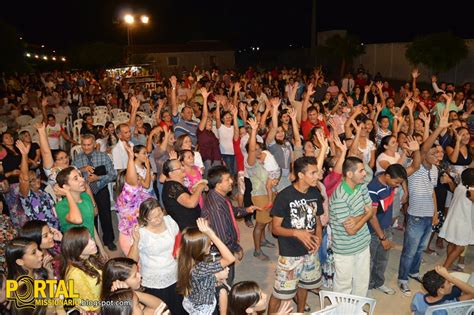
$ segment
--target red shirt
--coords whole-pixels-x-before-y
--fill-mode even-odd
[[[435,102],[431,99],[423,99],[420,95],[419,98],[420,102],[423,102],[425,107],[427,107],[430,111],[435,104]],[[418,105],[417,108],[418,111],[421,111],[422,109],[420,105]]]
[[[306,121],[301,121],[301,126],[303,137],[306,140],[312,140],[310,139],[309,139],[310,133],[313,128],[317,128],[321,127],[326,135],[327,136],[331,135],[330,134],[329,130],[325,122],[320,120],[319,120],[317,124],[314,124],[309,121],[310,120],[304,120]]]

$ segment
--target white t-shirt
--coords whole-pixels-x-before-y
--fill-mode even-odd
[[[234,132],[234,128],[232,125],[228,127],[223,124],[221,124],[217,131],[218,133],[219,143],[221,154],[230,155],[234,155],[233,140]]]
[[[261,152],[265,154],[264,163],[264,167],[267,172],[273,172],[281,170],[276,160],[270,151],[266,150],[265,150]]]
[[[49,145],[51,150],[56,150],[60,149],[60,145],[61,131],[63,130],[62,126],[58,123],[56,123],[53,127],[48,124],[46,127],[46,133],[48,140]]]

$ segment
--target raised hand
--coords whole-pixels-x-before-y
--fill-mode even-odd
[[[178,159],[178,155],[176,151],[173,150],[169,152],[170,161],[171,160],[173,160]]]
[[[337,135],[334,135],[334,143],[338,149],[339,148],[342,152],[346,152],[347,150],[347,146],[345,140],[343,143]]]
[[[343,102],[344,96],[342,94],[338,94],[337,101],[338,104],[341,104]]]
[[[48,105],[48,101],[47,97],[43,97],[41,103],[41,105],[42,107],[46,107]]]
[[[213,233],[213,231],[209,225],[209,223],[206,219],[202,218],[198,218],[196,222],[198,227],[199,231],[209,236]]]
[[[381,81],[377,81],[379,82],[376,82],[376,87],[380,90],[382,90],[383,86],[383,83]]]
[[[25,145],[21,140],[17,140],[16,142],[16,146],[19,150],[22,156],[27,156],[31,147],[31,144],[29,144]]]
[[[418,141],[413,137],[411,136],[409,136],[407,140],[407,146],[406,148],[410,151],[415,152],[413,151],[418,151],[420,148]]]
[[[236,82],[234,85],[234,90],[236,93],[240,92],[241,88],[240,82]]]
[[[366,93],[367,95],[370,91],[371,86],[370,85],[366,85],[364,88],[365,95]]]
[[[210,94],[209,90],[208,92],[207,89],[204,87],[203,86],[200,90],[200,92],[204,100],[206,100]]]
[[[312,83],[310,83],[307,88],[307,95],[312,96],[315,92],[314,87]]]
[[[132,107],[132,109],[138,109],[138,108],[140,105],[140,103],[136,97],[137,96],[132,96],[130,100],[130,103]]]
[[[252,130],[257,130],[258,128],[258,123],[256,119],[254,118],[249,118],[247,121],[247,123],[251,126]]]
[[[38,131],[39,132],[43,131],[44,132],[46,128],[46,126],[44,122],[40,122],[36,123],[33,125]]]
[[[134,159],[134,155],[133,148],[129,145],[131,144],[125,143],[124,144],[125,150],[127,151],[128,157]]]
[[[276,97],[275,97],[270,99],[270,103],[273,107],[274,110],[276,108],[277,110],[281,102],[280,98]]]
[[[329,147],[328,141],[321,130],[319,130],[316,132],[316,136],[318,140],[321,145],[321,149],[323,150],[323,148],[326,149]]]
[[[229,108],[230,113],[234,116],[237,116],[238,115],[238,111],[237,107],[236,107],[233,105],[232,104]]]
[[[348,96],[347,99],[347,104],[352,107],[354,104],[354,99],[350,96]]]
[[[432,75],[431,78],[432,83],[438,82],[437,81],[437,76],[436,75]]]
[[[174,75],[170,77],[170,81],[173,88],[176,88],[177,82],[177,80],[176,75],[175,77]]]
[[[293,108],[289,108],[287,112],[291,119],[294,120],[297,118],[297,113]]]
[[[53,240],[60,242],[62,240],[63,234],[58,230],[53,227],[50,227],[50,230],[53,235]]]
[[[420,75],[420,73],[418,69],[416,68],[413,69],[411,74],[414,79],[417,79]]]
[[[132,232],[132,234],[133,244],[138,244],[138,243],[140,239],[139,225],[137,224],[133,227]]]
[[[448,107],[447,105],[445,109],[443,112],[440,116],[440,121],[438,127],[444,128],[448,128],[453,123],[449,123],[449,112]]]

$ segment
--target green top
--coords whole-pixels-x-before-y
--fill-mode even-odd
[[[66,197],[64,198],[56,204],[56,211],[60,224],[61,230],[64,234],[68,230],[73,227],[86,227],[89,231],[92,237],[94,237],[94,210],[92,201],[90,197],[87,193],[83,192],[80,196],[83,201],[78,204],[82,217],[82,224],[73,224],[67,221],[66,217],[69,212],[69,204]]]
[[[350,217],[356,217],[365,213],[365,206],[371,206],[372,202],[366,184],[357,185],[353,190],[344,180],[336,189],[332,195],[330,201],[330,222],[333,235],[333,239],[332,249],[334,253],[344,255],[354,255],[359,253],[366,249],[369,245],[371,240],[370,233],[366,223],[355,235],[349,235],[346,231],[343,224],[346,219]]]

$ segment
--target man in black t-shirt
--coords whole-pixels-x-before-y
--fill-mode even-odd
[[[301,157],[294,162],[294,173],[297,178],[293,184],[280,192],[275,199],[271,213],[273,217],[272,226],[273,233],[278,236],[279,252],[275,283],[269,305],[269,314],[276,313],[282,300],[289,300],[296,296],[297,300],[297,312],[304,313],[308,290],[319,288],[321,284],[321,271],[317,253],[322,237],[322,227],[319,215],[323,214],[322,196],[316,187],[319,173],[315,157]]]

